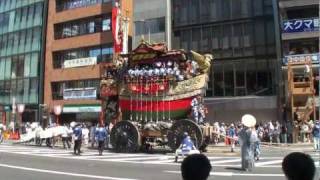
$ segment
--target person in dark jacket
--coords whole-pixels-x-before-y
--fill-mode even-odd
[[[81,151],[82,137],[82,131],[81,124],[77,124],[74,129],[73,131],[74,137],[74,154],[76,155],[80,155]]]
[[[102,155],[104,148],[105,143],[107,136],[107,132],[104,126],[102,125],[100,125],[99,128],[96,129],[96,136],[95,138],[98,143],[99,156],[100,155]]]
[[[314,147],[315,151],[320,150],[320,122],[318,121],[317,120],[314,126],[312,131],[313,137]]]

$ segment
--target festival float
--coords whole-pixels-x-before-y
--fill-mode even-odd
[[[102,110],[100,116],[100,124],[108,123],[113,125],[110,134],[110,142],[114,149],[119,152],[134,152],[140,150],[150,150],[156,146],[169,147],[174,150],[180,145],[181,139],[184,132],[188,133],[198,147],[202,144],[205,130],[203,123],[190,115],[195,109],[200,110],[202,99],[206,91],[208,80],[208,74],[211,67],[212,55],[208,54],[202,55],[193,51],[189,52],[182,50],[168,50],[167,46],[163,43],[152,43],[143,41],[132,51],[128,53],[128,18],[121,15],[119,3],[115,3],[112,13],[112,30],[114,42],[114,56],[112,62],[103,62],[99,64],[101,77],[100,90],[100,97],[102,106]]]
[[[103,65],[103,79],[101,82],[101,98],[105,99],[103,108],[107,114],[114,114],[115,124],[111,131],[110,138],[111,144],[116,150],[129,152],[136,151],[140,149],[149,149],[155,146],[161,146],[168,145],[173,151],[180,145],[181,137],[184,132],[188,132],[193,140],[198,146],[202,144],[203,138],[203,130],[197,121],[191,118],[192,104],[193,100],[204,96],[206,90],[208,79],[208,74],[211,65],[212,55],[202,55],[192,51],[189,54],[183,50],[167,50],[165,43],[149,44],[148,42],[142,41],[138,47],[129,53],[118,57],[121,64],[117,66],[112,64]],[[113,112],[107,111],[113,108]],[[188,55],[192,55],[189,60]]]

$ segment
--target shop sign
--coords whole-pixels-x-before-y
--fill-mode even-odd
[[[63,109],[63,113],[75,113],[90,112],[101,112],[101,106],[64,106]]]
[[[319,63],[319,53],[316,53],[312,54],[305,54],[295,55],[291,55],[285,56],[285,58],[283,60],[283,64],[287,65],[290,62],[297,62],[312,61],[313,64],[318,63]]]
[[[301,19],[287,20],[283,22],[283,32],[286,33],[302,32],[306,32],[317,31],[319,30],[319,20],[320,19],[316,18],[308,19]]]
[[[97,57],[88,57],[86,58],[81,58],[69,60],[64,61],[64,68],[69,68],[78,67],[85,66],[96,65],[97,63]]]
[[[65,89],[63,93],[63,98],[64,100],[77,99],[96,99],[97,95],[97,91],[96,88],[76,88],[72,89]]]

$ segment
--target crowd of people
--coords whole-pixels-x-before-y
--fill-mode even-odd
[[[320,137],[320,135],[317,133],[319,128],[319,121],[312,122],[312,120],[307,123],[302,124],[298,128],[298,132],[295,133],[299,136],[295,138],[294,131],[295,131],[291,124],[287,123],[281,123],[277,121],[273,122],[269,121],[269,122],[262,123],[255,125],[255,129],[257,132],[260,141],[278,144],[282,143],[286,144],[287,143],[292,143],[296,141],[301,142],[306,142],[310,143],[314,141],[314,137]],[[215,122],[213,125],[213,133],[212,144],[216,144],[220,142],[226,142],[227,144],[231,144],[232,139],[236,139],[238,136],[238,134],[243,127],[241,122],[230,123],[230,124],[225,123],[221,123]],[[235,143],[237,144],[237,140]]]
[[[181,145],[176,152],[176,157],[179,153],[186,154],[186,152],[190,152],[186,158],[182,161],[181,168],[181,174],[183,180],[205,180],[209,177],[212,170],[211,162],[209,160],[205,155],[198,153],[192,153],[195,148],[192,142],[186,133]],[[249,114],[247,114],[242,117],[241,124],[242,126],[239,131],[238,135],[241,148],[241,169],[245,171],[252,171],[254,166],[254,150],[255,144],[259,141],[256,126],[256,121],[255,117]],[[285,175],[288,180],[313,180],[316,172],[315,164],[312,158],[308,155],[304,153],[298,152],[293,152],[284,157],[282,164],[282,169]],[[320,126],[318,121],[315,126]],[[180,148],[182,150],[177,153]]]

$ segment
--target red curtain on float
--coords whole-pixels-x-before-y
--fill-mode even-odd
[[[114,43],[114,53],[120,53],[122,50],[122,39],[121,34],[122,36],[120,29],[121,29],[120,24],[120,17],[119,8],[120,7],[114,6],[112,10],[112,31]]]

